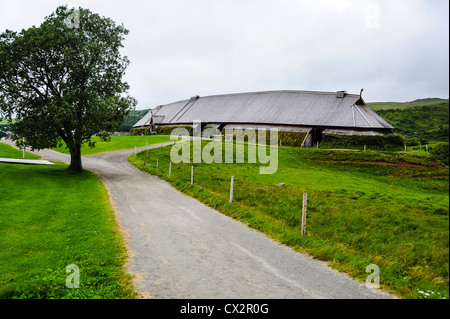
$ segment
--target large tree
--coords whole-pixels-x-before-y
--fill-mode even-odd
[[[72,9],[62,6],[46,18],[40,26],[17,32],[7,30],[0,35],[0,117],[15,118],[13,129],[14,135],[19,138],[24,137],[28,145],[35,149],[40,149],[54,147],[64,141],[71,153],[71,162],[68,169],[73,172],[82,172],[81,147],[85,142],[91,144],[91,137],[98,133],[103,139],[108,140],[107,132],[112,132],[122,123],[129,111],[135,107],[137,101],[128,95],[129,85],[122,78],[129,63],[128,58],[121,55],[120,50],[124,36],[128,34],[128,30],[109,19],[81,8]]]

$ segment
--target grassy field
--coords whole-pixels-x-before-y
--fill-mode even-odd
[[[106,189],[96,176],[87,171],[77,175],[72,175],[65,172],[67,165],[44,166],[0,164],[0,299],[21,298],[62,298],[135,298],[135,294],[130,276],[124,273],[123,267],[127,257],[126,250],[118,229]],[[78,265],[80,273],[80,289],[66,287],[66,279],[71,274],[66,272],[66,267],[72,264]],[[0,144],[0,154],[21,158],[22,152],[13,152],[8,145]]]
[[[370,263],[381,267],[381,287],[404,298],[449,298],[449,256],[449,173],[448,168],[425,153],[387,154],[376,152],[356,152],[290,148],[279,148],[279,164],[277,173],[272,175],[259,175],[259,164],[194,164],[194,187],[190,183],[190,164],[172,164],[171,179],[168,174],[171,147],[151,150],[152,165],[145,165],[146,153],[140,153],[137,158],[130,156],[129,161],[138,168],[161,177],[177,188],[225,214],[241,221],[286,245],[319,259],[328,261],[333,267],[363,281],[369,275],[364,271]],[[302,195],[304,191],[308,194],[307,236],[300,237]],[[233,204],[228,202],[231,176],[235,176]],[[157,172],[154,163],[157,158],[160,163]],[[276,186],[280,183],[286,183],[286,187]]]
[[[132,149],[136,147],[143,147],[147,145],[156,144],[161,142],[165,142],[170,141],[170,136],[112,136],[111,141],[107,142],[101,141],[99,137],[93,137],[91,141],[95,142],[95,147],[92,148],[85,144],[83,146],[81,151],[82,155],[90,155],[99,153],[115,151],[125,149]],[[64,144],[63,146],[53,149],[62,153],[69,154],[69,151]]]

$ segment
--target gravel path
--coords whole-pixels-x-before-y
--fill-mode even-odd
[[[136,276],[138,289],[148,298],[211,299],[261,299],[342,298],[357,299],[392,298],[392,296],[367,287],[328,267],[325,263],[295,252],[288,248],[273,241],[265,236],[177,191],[166,182],[143,172],[128,163],[127,158],[135,150],[124,150],[115,152],[83,156],[83,166],[99,176],[109,191],[113,205],[118,212],[118,219],[125,232],[131,256],[128,268]],[[45,159],[68,162],[70,156],[47,150],[36,152]],[[158,147],[158,144],[146,148]]]

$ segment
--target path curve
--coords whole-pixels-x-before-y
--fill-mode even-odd
[[[131,250],[128,268],[138,279],[137,288],[145,296],[151,298],[204,299],[301,299],[305,298],[336,299],[364,299],[393,298],[386,293],[369,288],[330,268],[325,263],[295,252],[291,249],[278,243],[234,220],[179,192],[166,182],[156,177],[143,172],[131,165],[127,159],[135,149],[83,156],[83,166],[96,174],[102,180],[109,192],[113,205],[118,212],[118,221],[127,233],[127,244]],[[34,153],[41,155],[43,159],[66,162],[70,160],[68,155],[48,150],[43,150]],[[161,146],[158,144],[138,149],[138,151]]]

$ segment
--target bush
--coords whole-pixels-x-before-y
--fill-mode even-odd
[[[437,159],[443,163],[448,166],[449,164],[449,144],[447,143],[440,143],[438,144],[430,150],[430,153]]]

